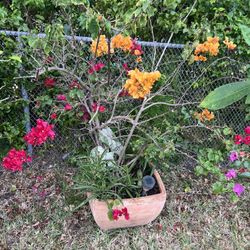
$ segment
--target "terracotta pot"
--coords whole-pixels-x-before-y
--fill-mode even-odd
[[[129,214],[130,218],[131,219],[127,220],[122,215],[117,221],[109,220],[108,214],[107,202],[94,199],[89,202],[90,206],[94,219],[97,224],[102,230],[106,230],[118,228],[132,227],[137,226],[144,225],[149,223],[156,219],[161,212],[164,206],[166,199],[166,192],[165,187],[162,181],[160,176],[156,170],[154,176],[159,186],[160,193],[143,197],[137,198],[133,198],[123,199],[123,205],[120,207],[127,207]],[[92,195],[89,192],[88,196]]]

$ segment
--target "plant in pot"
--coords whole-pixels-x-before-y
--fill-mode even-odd
[[[54,123],[58,130],[63,129],[70,132],[74,131],[73,135],[78,142],[78,148],[74,148],[73,157],[79,168],[75,188],[88,195],[82,204],[89,202],[95,220],[100,227],[105,230],[109,229],[136,226],[149,223],[159,215],[166,201],[166,191],[157,169],[161,164],[157,157],[162,158],[174,149],[173,142],[167,138],[173,134],[173,130],[154,128],[154,121],[163,122],[163,127],[169,114],[173,116],[174,108],[185,105],[181,103],[175,104],[175,92],[171,87],[171,83],[176,76],[176,72],[167,79],[157,69],[164,54],[164,50],[157,63],[143,62],[145,53],[137,40],[125,35],[106,36],[99,33],[98,37],[89,45],[65,40],[62,36],[51,41],[45,39],[43,43],[38,43],[36,48],[31,47],[31,52],[27,47],[27,64],[28,79],[33,78],[38,82],[33,82],[33,89],[37,87],[42,96],[37,96],[35,101],[39,104],[35,111],[44,120],[50,119],[50,123]],[[149,133],[152,126],[152,135]],[[24,42],[29,42],[29,37]],[[51,48],[48,55],[48,48]]]

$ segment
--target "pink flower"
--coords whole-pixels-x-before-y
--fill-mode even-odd
[[[23,163],[32,161],[31,160],[31,156],[30,158],[24,150],[17,150],[13,148],[8,152],[7,156],[3,158],[2,164],[5,169],[13,171],[22,171],[23,165]]]
[[[241,144],[243,141],[243,137],[240,135],[235,135],[234,138],[234,143],[237,145]]]
[[[49,77],[45,79],[44,82],[45,87],[46,87],[50,88],[55,86],[56,82],[56,80],[54,78],[50,77]]]
[[[112,212],[113,221],[114,220],[118,220],[120,216],[121,217],[123,215],[125,216],[123,217],[127,220],[129,220],[130,216],[129,218],[129,214],[128,211],[126,207],[124,207],[124,208],[120,210],[118,209],[114,209]]]
[[[247,145],[249,145],[250,143],[250,136],[246,136],[243,140],[243,143]]]
[[[77,80],[73,80],[70,84],[69,87],[70,89],[74,89],[75,88],[80,89],[81,86],[80,85]]]
[[[52,120],[56,119],[57,118],[57,114],[56,113],[52,113],[50,117]]]
[[[225,175],[227,180],[231,180],[230,179],[236,178],[237,174],[235,170],[234,169],[230,169]]]
[[[44,60],[45,64],[51,64],[53,61],[53,57],[49,56],[45,59],[45,62]]]
[[[119,216],[123,215],[122,214],[121,210],[117,209],[115,209],[112,211],[112,215],[114,220],[118,220]]]
[[[72,106],[68,103],[64,106],[64,110],[65,110],[67,111],[72,110]]]
[[[121,97],[130,96],[127,90],[122,89],[119,94],[118,96]]]
[[[96,112],[97,110],[102,113],[105,112],[106,108],[104,107],[106,106],[98,105],[96,102],[92,104],[92,112]]]
[[[61,94],[58,94],[60,95],[56,95],[58,96],[56,97],[58,101],[66,101],[67,99],[65,95]]]
[[[247,126],[244,130],[246,134],[250,135],[250,126]]]
[[[89,113],[88,112],[84,112],[84,113],[82,117],[82,118],[85,122],[89,121],[91,117]]]
[[[238,153],[236,151],[232,151],[234,152],[231,152],[229,157],[231,162],[233,162],[237,160],[238,160]]]
[[[104,66],[105,68],[105,64],[104,64],[100,62],[101,63],[98,63],[90,67],[88,71],[89,74],[94,74],[92,73],[97,72],[100,71]]]
[[[129,214],[127,208],[126,207],[122,209],[122,213],[127,221],[128,219],[129,221],[130,216],[129,218]]]
[[[245,187],[238,183],[235,183],[234,188],[233,186],[233,190],[237,196],[240,196],[242,192],[243,193],[245,191]]]
[[[47,139],[49,139],[53,140],[55,136],[55,133],[53,129],[54,125],[50,125],[48,122],[44,121],[41,119],[37,119],[37,123],[36,127],[33,127],[30,132],[26,135],[25,134],[24,140],[28,143],[35,146],[43,144]]]
[[[127,63],[123,63],[125,64],[122,64],[123,69],[126,71],[127,74],[129,70],[130,72],[130,68],[129,68]]]
[[[139,56],[143,54],[142,48],[140,44],[138,44],[136,39],[133,39],[131,49],[131,54],[133,54],[137,56]]]

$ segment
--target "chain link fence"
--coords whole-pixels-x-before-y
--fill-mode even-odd
[[[174,93],[175,103],[191,103],[179,108],[180,109],[198,111],[197,106],[200,101],[214,88],[229,82],[237,81],[246,78],[246,63],[237,60],[237,55],[233,53],[226,55],[222,58],[218,58],[216,64],[210,64],[202,62],[189,63],[184,59],[193,52],[182,44],[172,44],[152,42],[140,42],[143,50],[143,65],[145,70],[154,70],[158,65],[157,69],[166,76],[172,76],[171,85],[171,93]],[[42,82],[35,82],[29,78],[25,78],[27,71],[33,65],[28,65],[25,69],[20,68],[19,74],[24,77],[16,81],[30,82],[31,88],[24,87],[28,84],[17,84],[19,89],[12,89],[16,94],[9,93],[13,101],[23,98],[29,101],[29,105],[20,106],[7,115],[2,113],[0,116],[2,138],[0,140],[4,141],[4,124],[13,118],[13,112],[17,112],[17,117],[19,117],[23,127],[23,131],[22,135],[29,131],[31,127],[36,124],[36,119],[39,118],[39,114],[43,113],[47,115],[51,115],[51,110],[46,106],[41,108],[38,97],[46,91]],[[46,144],[46,148],[42,147],[42,149],[56,152],[60,157],[65,158],[83,143],[79,139],[81,131],[72,127],[66,131],[57,126],[56,129],[57,134],[56,139],[52,143]],[[233,128],[236,132],[240,132],[245,125],[244,119],[245,117],[245,110],[242,101],[215,113],[216,119],[214,126],[222,126],[227,125]],[[185,133],[187,134],[191,144],[199,143],[201,144],[206,143],[206,139],[209,131],[205,126],[198,126],[197,121],[193,117],[189,117]],[[91,60],[89,49],[91,38],[87,37],[77,37],[65,36],[68,43],[76,42],[73,47],[77,48],[81,47],[81,57],[84,57],[86,61]],[[23,32],[0,31],[1,33],[16,39],[18,43],[23,44],[22,38],[30,34]],[[17,48],[19,54],[23,52],[22,45]],[[38,34],[37,37],[44,38],[45,34]],[[4,42],[0,40],[2,48],[4,50]],[[29,145],[29,152],[31,153],[32,149]],[[33,57],[32,52],[28,58]],[[37,51],[33,51],[35,56]],[[68,53],[73,53],[73,51],[68,51]],[[2,92],[6,94],[6,90]]]

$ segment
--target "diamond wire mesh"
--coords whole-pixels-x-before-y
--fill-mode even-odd
[[[143,57],[143,63],[145,70],[152,70],[152,64],[156,65],[160,57],[161,59],[158,69],[161,73],[168,76],[175,72],[176,74],[172,79],[171,88],[177,102],[195,102],[199,103],[209,91],[220,85],[245,78],[246,74],[244,70],[244,64],[228,57],[222,60],[219,70],[215,68],[207,68],[207,63],[192,63],[194,64],[183,63],[183,46],[179,45],[170,46],[170,48],[167,48],[163,56],[162,55],[164,48],[161,44],[153,46],[149,43],[142,43],[142,47],[144,52]],[[237,133],[245,126],[244,121],[245,111],[241,101],[221,111],[216,112],[216,125],[222,126],[226,124],[234,129]],[[59,126],[57,129],[57,135],[56,139],[53,143],[47,144],[45,150],[49,149],[55,151],[63,157],[79,146],[82,143],[76,139],[80,136],[78,131],[73,129],[62,132]],[[28,90],[30,101],[29,105],[30,109],[30,118],[32,126],[34,126],[39,115],[36,109],[37,108],[36,97],[45,91],[42,82],[36,83],[34,88]],[[190,145],[193,143],[204,143],[209,132],[204,128],[196,128],[194,119],[190,118],[189,121],[190,128],[186,132],[192,135],[193,140]],[[86,60],[90,60],[88,48],[90,40],[89,37],[86,42],[80,43],[81,47],[84,43],[86,47],[83,51]],[[8,116],[1,115],[0,120],[2,125],[8,121]],[[186,105],[186,109],[197,110],[197,104]],[[43,111],[49,115],[49,111],[46,107]],[[21,113],[20,106],[17,111]],[[3,127],[1,133],[5,133]],[[179,71],[175,71],[179,66]],[[208,141],[208,146],[211,146]]]

